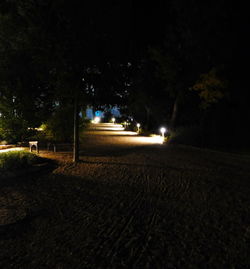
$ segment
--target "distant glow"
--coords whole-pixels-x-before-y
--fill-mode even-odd
[[[25,149],[22,147],[18,147],[14,148],[3,149],[1,150],[0,148],[0,153],[2,153],[14,151],[21,151]]]
[[[99,130],[97,129],[101,130],[114,131],[123,131],[124,129],[124,127],[120,126],[122,127],[117,126],[119,127],[114,126],[116,127],[104,127],[106,128],[100,127],[96,127],[95,130]]]
[[[115,122],[115,118],[114,117],[111,119],[113,123]]]
[[[97,130],[113,131],[120,131],[124,130],[124,129],[123,125],[119,124],[105,123],[100,123],[96,125],[95,124],[91,127],[90,125],[89,129],[92,130],[90,129]],[[94,123],[93,120],[92,123]]]
[[[43,131],[44,129],[44,127],[37,127],[35,128],[29,127],[26,129],[30,130]]]
[[[103,113],[102,111],[96,111],[95,114],[96,117],[101,117]]]
[[[95,130],[91,131],[87,131],[84,133],[92,135],[109,136],[119,136],[123,138],[121,139],[125,139],[126,136],[136,136],[139,134],[136,132],[129,131],[117,130],[107,129],[103,130],[102,128],[102,132],[99,133],[94,131]]]
[[[90,121],[95,124],[96,124],[100,122],[101,118],[99,117],[95,117],[94,120]]]
[[[106,128],[100,127],[96,127],[93,129],[97,130],[101,130],[112,131],[123,131],[124,129],[124,127],[120,126],[122,127],[104,127]]]

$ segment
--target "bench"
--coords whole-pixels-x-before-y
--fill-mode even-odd
[[[31,153],[33,150],[34,147],[36,151],[38,154],[39,152],[38,141],[29,141],[29,148]]]

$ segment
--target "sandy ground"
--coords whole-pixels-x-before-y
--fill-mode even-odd
[[[13,214],[15,222],[6,225],[0,224],[0,267],[24,269],[33,268],[241,268],[250,268],[250,260],[248,256],[250,248],[250,200],[249,196],[250,186],[250,157],[180,146],[162,145],[151,139],[137,136],[132,133],[125,133],[121,130],[103,129],[106,125],[99,128],[90,130],[82,136],[80,162],[76,164],[71,163],[71,154],[67,152],[49,153],[43,151],[40,155],[58,160],[59,165],[50,175],[30,176],[0,190],[0,215]]]

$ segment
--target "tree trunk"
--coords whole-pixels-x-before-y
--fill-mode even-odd
[[[73,162],[78,162],[79,160],[79,108],[77,95],[76,94],[74,101],[74,135],[73,152]]]
[[[150,108],[149,107],[145,105],[144,108],[145,106],[146,116],[146,120],[145,129],[148,130],[150,126]]]
[[[178,98],[179,100],[178,96],[177,96],[174,103],[171,117],[170,122],[170,128],[174,129],[173,128],[175,127],[176,123],[177,116],[178,114],[179,106],[179,102]]]

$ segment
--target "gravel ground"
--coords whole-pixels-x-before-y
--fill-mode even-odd
[[[0,189],[0,216],[4,219],[8,219],[8,223],[0,222],[0,268],[15,268],[19,269],[40,268],[177,268],[250,268],[249,248],[250,244],[250,205],[249,201],[250,181],[250,157],[188,147],[156,144],[153,139],[136,136],[132,133],[125,133],[119,130],[103,130],[103,124],[100,129],[87,131],[82,137],[80,163],[71,164],[71,155],[67,152],[50,153],[42,151],[41,156],[57,159],[59,165],[51,174],[21,178],[15,183]]]

